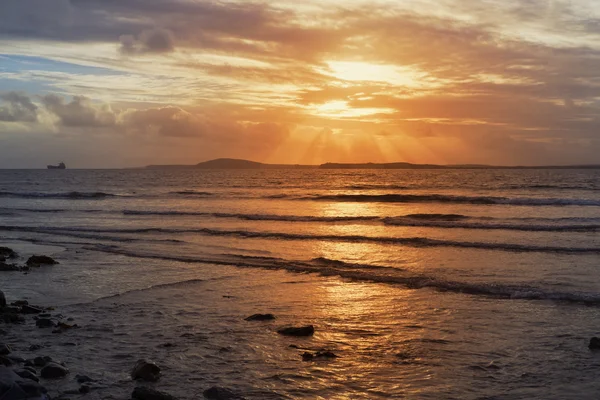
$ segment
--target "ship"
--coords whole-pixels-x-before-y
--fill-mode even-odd
[[[64,162],[61,162],[57,165],[47,165],[47,169],[66,169],[66,164],[65,166]]]

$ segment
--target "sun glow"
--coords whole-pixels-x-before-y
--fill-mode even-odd
[[[423,85],[422,79],[425,75],[411,68],[401,66],[382,64],[373,64],[365,62],[343,61],[332,61],[327,63],[328,67],[328,74],[338,79],[353,82],[361,81],[382,82],[394,85],[410,87],[418,87]]]
[[[395,110],[390,108],[356,108],[349,105],[348,101],[340,100],[331,101],[311,107],[312,114],[324,117],[343,118],[362,117],[371,115],[395,113]]]

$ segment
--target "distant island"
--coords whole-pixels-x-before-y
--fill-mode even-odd
[[[439,165],[435,164],[418,164],[402,162],[388,163],[328,163],[317,165],[285,164],[269,164],[240,159],[220,158],[191,165],[150,165],[143,168],[148,169],[217,169],[240,170],[277,169],[600,169],[600,165],[591,165],[521,166],[501,166],[474,164]]]

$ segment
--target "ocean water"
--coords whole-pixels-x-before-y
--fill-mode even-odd
[[[23,257],[42,253],[54,256],[61,264],[28,273],[0,273],[0,288],[10,297],[52,306],[75,319],[82,328],[53,336],[28,325],[8,338],[17,348],[37,343],[45,344],[43,353],[64,361],[73,369],[101,380],[102,388],[85,396],[90,399],[127,398],[133,386],[127,373],[138,358],[150,358],[163,367],[163,376],[155,387],[184,399],[200,398],[203,390],[213,385],[226,386],[250,399],[594,399],[600,397],[600,354],[586,348],[589,338],[600,333],[600,170],[186,170],[0,171],[0,244],[17,249]],[[275,333],[280,326],[313,324],[317,329],[313,338],[288,338]],[[327,361],[302,362],[302,352],[331,349],[339,358]],[[247,315],[269,312],[278,316],[274,322],[244,322]],[[58,393],[72,388],[72,380],[49,384]]]

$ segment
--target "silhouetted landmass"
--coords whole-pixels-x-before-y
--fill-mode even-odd
[[[268,164],[246,160],[238,159],[221,158],[192,165],[151,165],[144,168],[150,169],[235,169],[239,170],[254,169],[600,169],[600,165],[581,165],[547,166],[500,166],[473,164],[443,165],[429,164],[416,164],[403,162],[391,163],[329,163],[318,165],[271,164]]]

